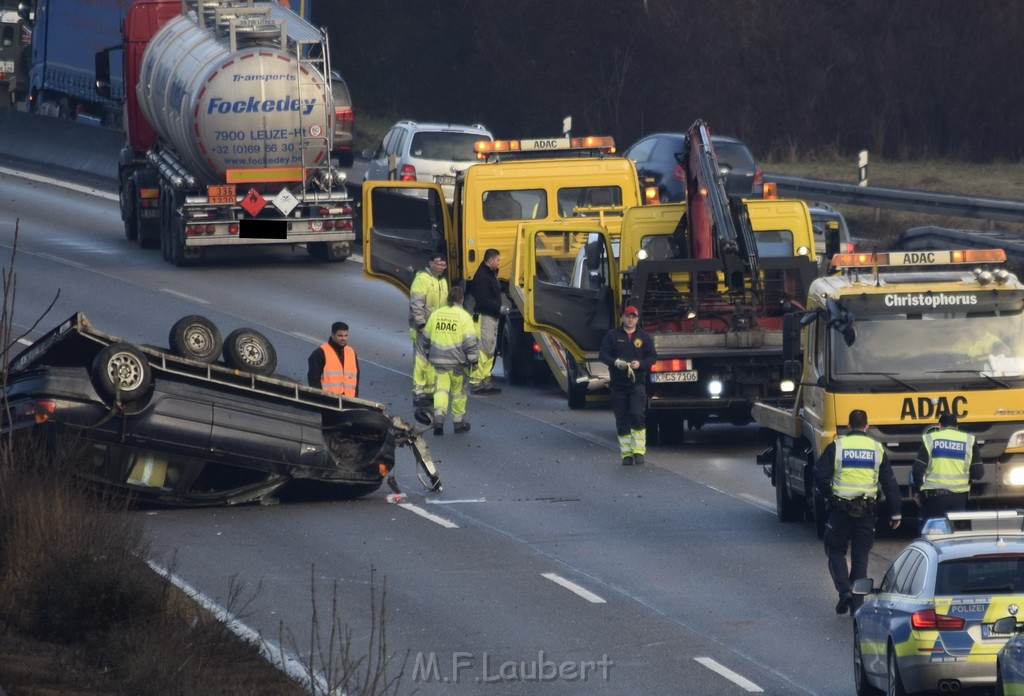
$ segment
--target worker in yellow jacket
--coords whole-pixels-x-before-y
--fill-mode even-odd
[[[428,359],[436,374],[436,384],[433,396],[433,427],[435,435],[443,435],[446,416],[450,406],[455,433],[469,432],[470,425],[466,418],[468,395],[468,376],[479,360],[478,338],[472,316],[463,308],[464,292],[459,286],[450,289],[447,298],[447,305],[434,311],[428,318],[421,335],[420,350]]]
[[[410,287],[409,316],[410,335],[413,345],[414,360],[413,371],[413,391],[414,407],[426,407],[432,404],[436,380],[434,371],[427,358],[420,348],[421,342],[421,334],[431,313],[446,303],[449,291],[449,283],[445,276],[447,265],[445,253],[437,252],[432,254],[427,267],[417,272]]]

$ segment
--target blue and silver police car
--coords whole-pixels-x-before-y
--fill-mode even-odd
[[[1024,511],[982,511],[950,514],[927,522],[920,538],[907,545],[890,567],[877,588],[869,577],[854,583],[853,594],[868,596],[854,617],[854,666],[857,695],[884,693],[894,696],[922,692],[950,693],[978,688],[992,689],[996,682],[996,656],[1013,632],[994,630],[995,620],[1016,615],[1024,605]]]
[[[993,629],[999,632],[1015,633],[1014,637],[1010,638],[997,655],[996,671],[997,675],[994,696],[1024,696],[1024,632],[1021,632],[1024,626],[1021,622],[1024,617],[1008,616],[997,621]]]

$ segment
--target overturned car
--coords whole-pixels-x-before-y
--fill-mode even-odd
[[[183,318],[170,329],[170,350],[127,342],[93,328],[87,318],[78,312],[23,351],[9,366],[2,424],[5,437],[21,431],[40,432],[48,438],[73,437],[82,446],[75,473],[87,481],[130,494],[141,502],[177,506],[216,505],[275,501],[287,489],[311,486],[340,497],[365,495],[378,489],[385,479],[397,493],[393,472],[396,448],[408,445],[414,454],[420,480],[428,490],[441,490],[440,478],[419,429],[385,413],[383,404],[323,391],[272,374],[277,365],[273,347],[263,335],[251,329],[235,330],[223,342],[215,325],[198,315]]]

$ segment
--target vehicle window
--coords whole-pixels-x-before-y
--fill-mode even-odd
[[[880,592],[887,593],[895,592],[896,580],[898,574],[911,556],[913,549],[906,549],[897,559],[886,573],[882,580],[880,587]]]
[[[513,192],[506,190],[495,190],[482,193],[482,207],[484,219],[488,221],[511,220],[523,219],[523,208],[521,203],[513,197]]]
[[[663,161],[676,162],[675,154],[684,152],[684,142],[683,138],[662,138],[658,139],[652,153],[651,159],[658,161]]]
[[[335,105],[338,108],[347,107],[351,106],[351,99],[349,91],[345,82],[338,79],[332,79],[332,94]]]
[[[598,216],[600,211],[587,209],[614,206],[622,206],[622,193],[620,188],[616,186],[600,186],[598,187],[572,187],[559,189],[557,196],[559,208],[559,216],[564,218]],[[621,215],[623,211],[615,211],[615,214]],[[610,211],[604,211],[606,215]]]
[[[760,230],[755,233],[755,237],[758,253],[761,257],[789,257],[793,255],[793,233],[789,230]]]
[[[641,248],[647,252],[647,259],[653,261],[665,260],[675,258],[683,258],[683,255],[678,248],[676,240],[672,235],[659,234],[659,235],[644,236],[641,241]]]
[[[8,47],[14,45],[14,27],[10,25],[4,25],[3,30],[2,41],[0,41],[4,47]]]
[[[713,143],[714,150],[722,165],[733,169],[738,168],[752,168],[754,164],[753,158],[750,152],[743,146],[737,143]]]
[[[405,143],[407,142],[409,135],[407,131],[403,129],[397,129],[390,154],[394,154],[400,158],[405,150]]]
[[[459,162],[474,162],[478,159],[474,147],[475,143],[481,140],[490,140],[486,135],[474,133],[440,132],[421,131],[414,134],[410,146],[410,155],[417,158],[432,160]]]
[[[909,588],[907,594],[911,596],[919,596],[925,588],[925,583],[927,579],[928,575],[929,564],[923,554],[918,554],[921,560],[916,564],[911,576]]]
[[[908,594],[910,586],[910,579],[915,568],[920,561],[920,554],[912,550],[899,570],[896,577],[893,590],[894,593],[903,594]]]
[[[378,151],[378,154],[390,155],[396,151],[394,146],[399,132],[399,130],[394,128],[387,133],[382,141],[382,144]]]
[[[986,556],[946,561],[939,564],[936,574],[935,594],[940,596],[966,594],[1015,594],[1024,592],[1024,556],[1008,555],[1006,556]]]
[[[657,139],[653,138],[647,138],[633,145],[623,156],[638,162],[646,161],[651,159],[651,155]]]

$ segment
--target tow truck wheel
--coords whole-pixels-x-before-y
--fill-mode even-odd
[[[260,375],[272,375],[276,369],[277,364],[276,351],[268,339],[256,330],[248,328],[240,328],[230,333],[224,341],[223,350],[224,361],[230,367]]]
[[[586,408],[586,398],[588,389],[586,384],[577,382],[579,375],[579,367],[572,355],[567,353],[566,355],[567,365],[567,397],[568,407],[573,410],[581,410]]]
[[[171,351],[178,355],[203,362],[210,363],[214,362],[221,353],[223,344],[220,332],[211,320],[199,315],[188,315],[178,320],[171,328],[168,341]]]
[[[92,364],[91,373],[96,386],[102,397],[122,403],[134,402],[144,396],[149,389],[151,380],[151,368],[145,355],[135,346],[129,343],[120,342],[106,347],[98,353]]]
[[[773,478],[775,487],[777,515],[780,522],[787,523],[802,521],[804,510],[803,501],[795,499],[788,491],[785,483],[784,468],[784,460],[782,454],[782,440],[777,438],[774,444],[773,469]]]
[[[502,363],[506,378],[509,384],[514,385],[519,385],[524,384],[526,377],[522,374],[516,363],[516,357],[512,348],[510,339],[507,333],[503,332],[501,346]]]

